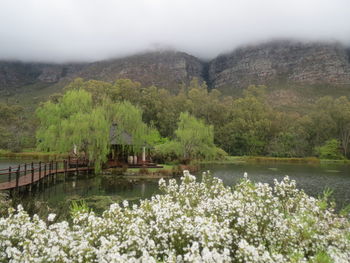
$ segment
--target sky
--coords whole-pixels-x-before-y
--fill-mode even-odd
[[[49,62],[63,62],[94,61],[112,58],[122,57],[140,52],[169,49],[183,51],[203,59],[211,59],[219,54],[231,51],[240,46],[264,42],[274,39],[292,39],[306,41],[316,41],[339,42],[350,47],[350,0],[14,0],[0,0],[0,59]]]

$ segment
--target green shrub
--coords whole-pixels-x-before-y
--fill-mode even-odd
[[[326,141],[324,145],[316,148],[316,152],[321,159],[344,159],[344,157],[341,153],[341,149],[339,140],[335,139],[331,139],[331,140]]]
[[[150,172],[147,168],[143,167],[139,169],[138,173],[141,175],[146,175],[150,174]]]

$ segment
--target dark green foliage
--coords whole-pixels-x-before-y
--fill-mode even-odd
[[[7,215],[8,214],[8,210],[12,205],[11,200],[8,194],[4,192],[0,192],[0,215],[3,216]]]
[[[260,155],[265,153],[265,148],[268,143],[271,132],[273,116],[272,110],[266,102],[265,99],[265,87],[259,87],[251,86],[244,92],[244,97],[234,100],[231,107],[229,109],[229,120],[217,129],[217,143],[225,150],[231,154],[236,155]]]
[[[298,154],[296,150],[297,139],[295,134],[288,132],[281,132],[272,140],[270,145],[269,148],[269,153],[271,156],[278,157],[293,157],[298,156]]]
[[[321,145],[331,138],[335,138],[339,140],[341,149],[344,156],[348,157],[349,151],[348,149],[350,141],[350,104],[349,100],[345,97],[340,97],[334,100],[331,96],[323,97],[316,102],[311,111],[306,117],[305,129],[308,129],[308,139],[311,143],[311,145],[316,147]]]
[[[31,147],[35,144],[35,140],[33,134],[34,125],[33,121],[28,119],[29,118],[25,115],[25,111],[23,107],[16,105],[12,105],[0,103],[0,149],[6,149],[10,150],[14,152],[19,152],[25,147]]]
[[[224,96],[218,91],[214,89],[209,91],[205,83],[193,78],[188,86],[182,84],[175,95],[163,88],[154,86],[144,87],[140,83],[125,79],[120,79],[112,83],[94,80],[85,81],[81,79],[77,79],[64,88],[67,93],[74,91],[87,91],[91,97],[88,102],[81,98],[77,103],[66,99],[63,113],[57,114],[57,105],[64,100],[64,94],[54,94],[51,98],[51,102],[45,104],[49,115],[61,116],[70,120],[61,127],[65,130],[66,136],[73,134],[71,130],[74,126],[67,123],[84,122],[83,129],[88,129],[96,133],[103,125],[103,119],[111,123],[119,123],[117,132],[124,130],[133,135],[135,144],[139,146],[146,142],[151,145],[158,145],[154,157],[164,160],[173,160],[179,156],[186,159],[184,152],[176,142],[176,132],[181,113],[188,112],[190,116],[202,120],[204,124],[212,129],[215,145],[232,155],[267,155],[279,157],[302,157],[315,155],[314,149],[324,145],[327,140],[334,138],[340,142],[340,148],[342,155],[349,157],[350,130],[350,101],[345,97],[322,97],[316,101],[303,99],[291,107],[282,107],[271,100],[271,95],[276,89],[270,89],[263,86],[252,86],[238,93],[241,97],[235,98]],[[17,145],[29,145],[32,139],[24,133],[15,133],[21,129],[1,125],[0,130],[1,135],[0,142],[2,148],[13,148]],[[193,155],[194,158],[203,158],[203,153]],[[54,135],[47,125],[44,130],[50,130],[49,134]],[[79,138],[83,130],[76,130]],[[88,152],[87,146],[81,150]],[[95,129],[91,122],[96,123]],[[39,117],[45,120],[45,116]],[[51,138],[57,138],[57,134]],[[67,140],[67,144],[73,141]]]

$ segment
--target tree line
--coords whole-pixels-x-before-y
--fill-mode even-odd
[[[17,105],[10,105],[6,103],[0,103],[0,149],[8,150],[16,152],[20,151],[24,148],[33,147],[35,144],[35,127],[37,127],[36,119],[32,116],[28,116],[25,111],[24,107]]]
[[[268,98],[268,88],[261,86],[251,86],[244,90],[242,96],[236,98],[222,95],[217,89],[209,90],[204,82],[193,79],[188,86],[183,85],[177,93],[172,93],[165,89],[153,86],[143,88],[140,83],[127,79],[120,79],[112,83],[94,80],[85,81],[79,78],[64,87],[64,93],[51,95],[49,104],[58,105],[70,91],[85,91],[89,97],[90,110],[75,118],[82,119],[86,118],[87,124],[101,119],[98,115],[98,110],[108,111],[107,105],[120,105],[128,103],[138,111],[138,123],[143,123],[160,136],[155,144],[163,145],[156,147],[158,153],[168,158],[174,155],[181,155],[185,158],[206,158],[205,153],[209,155],[222,154],[221,149],[231,155],[260,155],[280,157],[295,157],[318,156],[322,158],[349,158],[350,128],[350,103],[347,97],[334,98],[329,96],[322,97],[313,102],[309,102],[304,112],[293,110],[282,110],[271,105]],[[202,131],[197,135],[198,141],[194,142],[193,133],[180,130],[184,123],[193,130]],[[21,127],[14,122],[11,126],[2,125],[1,134],[5,134],[12,130]],[[1,121],[3,121],[3,111],[9,111],[10,105],[1,105]],[[119,116],[115,110],[108,110],[114,113],[114,117],[108,117],[110,122]],[[0,148],[6,148],[10,147],[0,140]],[[38,134],[44,126],[42,119],[38,128]],[[17,117],[22,115],[20,110],[13,115]],[[71,105],[65,101],[67,110]],[[37,116],[41,119],[39,107]],[[133,112],[130,107],[126,112]],[[189,150],[184,152],[184,146]],[[83,110],[83,106],[78,109]]]

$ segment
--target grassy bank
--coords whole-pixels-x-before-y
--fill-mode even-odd
[[[271,162],[292,163],[305,163],[310,164],[331,163],[337,163],[341,164],[348,163],[350,164],[350,160],[330,160],[320,159],[316,157],[308,157],[300,158],[296,157],[288,158],[277,157],[259,156],[229,156],[224,159],[225,160],[205,161],[200,162],[203,164],[226,164],[235,163],[246,162],[244,163],[250,162],[267,163]]]
[[[163,167],[161,168],[126,168],[128,167],[122,168],[110,168],[103,171],[103,174],[109,176],[109,175],[115,177],[115,176],[120,177],[139,177],[139,176],[143,177],[152,178],[156,178],[164,176],[169,176],[174,174],[176,170],[176,166],[159,164]]]
[[[169,170],[174,168],[175,167],[174,165],[160,164],[158,165],[163,167],[161,168],[128,168],[127,171],[138,172],[142,171],[142,169],[146,169],[150,171],[154,171]]]
[[[154,179],[182,175],[184,170],[188,170],[191,172],[195,172],[199,170],[199,165],[177,165],[163,164],[159,164],[163,168],[112,168],[108,169],[103,172],[106,175],[118,176],[125,177],[129,177],[133,179],[139,179],[137,178],[148,179]]]
[[[65,158],[69,155],[65,154],[60,154],[56,152],[40,152],[29,149],[22,152],[13,152],[6,150],[0,149],[0,158],[2,157],[6,158],[33,159],[58,159]]]
[[[302,158],[294,157],[289,158],[279,157],[274,157],[256,156],[246,156],[248,157],[244,157],[244,160],[248,162],[276,162],[295,163],[310,163],[314,164],[316,163],[320,163],[321,160],[319,158],[313,157],[306,157]]]

